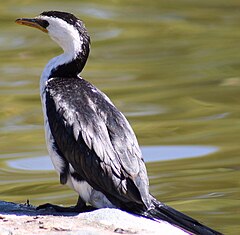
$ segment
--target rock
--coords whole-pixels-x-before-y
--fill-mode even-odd
[[[0,201],[0,234],[6,235],[17,234],[21,235],[24,234],[40,234],[53,235],[57,234],[76,235],[99,235],[103,234],[105,235],[130,234],[155,235],[159,234],[163,235],[167,234],[176,235],[186,235],[186,233],[178,228],[173,226],[166,222],[157,222],[116,209],[111,209],[107,208],[95,210],[95,211],[78,214],[68,213],[59,213],[50,209],[37,211],[36,208],[28,203],[24,204],[18,204],[4,201]]]

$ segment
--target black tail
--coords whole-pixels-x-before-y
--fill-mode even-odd
[[[190,217],[166,205],[160,202],[153,197],[152,198],[152,202],[153,208],[150,209],[144,212],[142,215],[148,218],[156,221],[163,220],[168,222],[171,224],[181,228],[186,231],[197,235],[222,235],[222,233],[216,231],[202,224]]]

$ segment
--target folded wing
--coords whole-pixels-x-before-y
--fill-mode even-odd
[[[46,110],[51,131],[59,149],[68,163],[71,164],[75,171],[95,189],[100,191],[106,195],[109,200],[117,206],[127,210],[131,210],[131,207],[147,208],[149,204],[148,179],[144,162],[135,136],[128,122],[121,112],[118,111],[105,94],[83,79],[78,77],[74,78],[53,78],[48,81],[46,88]]]

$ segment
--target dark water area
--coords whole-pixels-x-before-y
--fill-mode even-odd
[[[91,36],[91,54],[82,76],[105,92],[126,116],[131,124],[138,138],[147,166],[150,182],[150,190],[160,200],[214,228],[226,234],[240,234],[240,147],[239,143],[240,135],[240,2],[236,0],[225,1],[221,0],[199,1],[180,0],[164,1],[126,1],[62,1],[13,0],[0,3],[0,101],[0,200],[24,202],[28,199],[35,205],[48,202],[69,205],[75,204],[77,196],[74,192],[60,184],[51,164],[45,145],[42,111],[39,95],[39,77],[47,61],[62,51],[42,32],[14,24],[15,19],[21,17],[33,17],[45,10],[62,10],[72,12],[84,21]]]

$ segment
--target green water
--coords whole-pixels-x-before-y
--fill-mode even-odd
[[[14,24],[15,19],[21,17],[33,17],[45,10],[63,10],[72,12],[84,20],[92,39],[91,54],[82,76],[105,92],[128,118],[137,136],[141,146],[186,146],[213,146],[219,150],[206,156],[153,162],[147,163],[151,186],[151,192],[160,200],[226,234],[240,234],[240,147],[239,143],[240,133],[240,0],[208,0],[198,1],[194,0],[144,1],[140,0],[85,1],[58,1],[10,0],[0,4],[0,102],[0,200],[25,202],[27,198],[34,204],[49,202],[70,205],[75,203],[77,198],[76,194],[60,184],[55,172],[47,168],[43,170],[26,170],[10,167],[8,161],[29,158],[29,160],[47,155],[44,138],[42,113],[39,95],[39,79],[42,69],[49,59],[62,52],[43,32]]]

